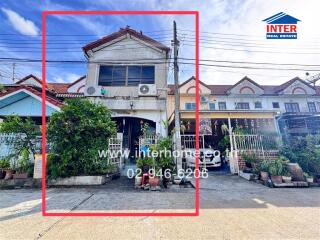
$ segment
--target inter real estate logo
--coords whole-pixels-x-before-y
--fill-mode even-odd
[[[267,23],[267,29],[266,38],[269,39],[297,39],[297,22],[300,21],[300,20],[289,15],[283,12],[274,15],[270,17],[263,20]]]

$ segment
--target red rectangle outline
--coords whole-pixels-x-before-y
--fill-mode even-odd
[[[199,216],[199,159],[196,155],[196,170],[197,168],[195,183],[195,212],[182,212],[178,213],[168,212],[157,213],[153,212],[135,212],[137,213],[123,212],[114,213],[106,212],[50,212],[46,212],[46,103],[46,62],[46,15],[95,15],[99,14],[110,15],[183,15],[195,15],[195,40],[196,42],[195,57],[196,75],[195,73],[196,83],[196,108],[195,112],[196,116],[196,139],[199,139],[199,12],[197,11],[109,11],[105,10],[91,11],[81,11],[73,10],[69,11],[59,10],[51,10],[49,11],[42,11],[42,215],[45,216]],[[199,141],[196,141],[196,150],[199,151]]]

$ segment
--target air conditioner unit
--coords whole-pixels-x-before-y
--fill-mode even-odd
[[[88,86],[87,88],[86,86],[85,93],[84,91],[85,96],[103,96],[107,94],[106,88],[105,90],[103,87],[99,86]]]
[[[157,96],[157,89],[155,84],[139,84],[138,89],[139,87],[138,91],[138,95],[141,96]]]

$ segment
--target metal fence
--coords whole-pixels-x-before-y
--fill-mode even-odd
[[[196,143],[198,140],[199,144],[199,148],[204,148],[205,146],[204,135],[199,135],[198,139],[197,140],[196,135],[192,134],[184,134],[182,135],[181,136],[181,141],[182,149],[196,149]]]
[[[254,153],[258,158],[262,160],[267,159],[275,159],[279,154],[279,150],[281,146],[281,138],[276,135],[269,135],[247,134],[234,134],[234,132],[231,136],[231,141],[230,162],[230,166],[233,165],[233,168],[231,172],[235,173],[239,173],[238,163],[239,165],[239,155],[246,153]]]

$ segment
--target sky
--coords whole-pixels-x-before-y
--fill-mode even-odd
[[[13,69],[15,81],[31,73],[41,78],[41,63],[37,62],[41,57],[41,11],[46,10],[195,10],[200,12],[200,80],[208,84],[234,84],[246,75],[260,84],[269,85],[283,83],[297,76],[305,80],[307,71],[312,75],[320,73],[320,19],[317,14],[320,7],[320,1],[314,0],[303,1],[299,0],[204,0],[97,0],[93,1],[85,0],[7,0],[0,3],[0,83],[12,83]],[[180,83],[195,75],[194,59],[195,55],[195,20],[193,16],[131,16],[127,15],[117,16],[78,16],[72,15],[66,16],[56,15],[47,17],[47,60],[62,60],[81,61],[85,59],[81,48],[88,43],[127,26],[144,33],[170,47],[172,36],[172,23],[174,19],[177,23],[180,46],[179,52],[180,62]],[[265,40],[266,26],[262,20],[280,12],[284,12],[300,20],[297,27],[298,35],[298,40]],[[86,74],[86,63],[58,63],[48,63],[46,76],[48,82],[71,82]],[[173,81],[173,75],[170,69],[168,83]],[[28,61],[9,60],[6,58],[21,59],[27,59]]]

